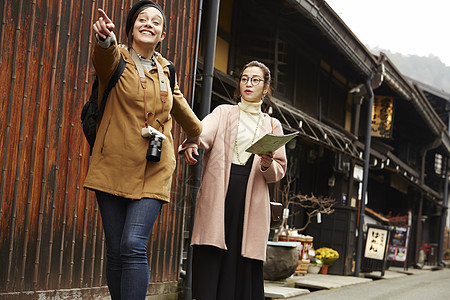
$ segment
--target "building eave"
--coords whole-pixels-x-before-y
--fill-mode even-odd
[[[345,56],[353,65],[358,70],[366,77],[370,76],[377,68],[378,63],[376,59],[368,49],[363,45],[342,20],[326,2],[322,0],[287,0],[296,10],[306,17],[313,21],[313,22],[318,28]]]

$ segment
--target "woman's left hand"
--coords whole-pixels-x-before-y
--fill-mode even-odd
[[[189,165],[193,165],[197,163],[197,159],[193,156],[195,155],[197,158],[199,155],[197,148],[193,147],[187,147],[184,152],[185,162]]]
[[[269,168],[272,163],[273,159],[273,153],[269,153],[265,154],[259,155],[260,159],[260,162],[262,169],[266,169]]]

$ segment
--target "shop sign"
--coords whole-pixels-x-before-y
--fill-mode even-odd
[[[372,114],[372,137],[390,138],[392,133],[393,109],[393,97],[383,96],[375,96],[374,99]]]
[[[393,231],[391,237],[390,246],[389,244],[388,260],[392,261],[405,262],[407,257],[407,248],[409,228],[407,227],[396,227]]]
[[[369,227],[367,231],[367,235],[365,251],[364,257],[377,260],[384,260],[385,258],[386,248],[388,240],[388,230],[379,228]]]

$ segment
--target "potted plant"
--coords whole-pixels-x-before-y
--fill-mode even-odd
[[[335,250],[331,248],[325,247],[321,247],[315,251],[316,256],[315,257],[315,258],[320,259],[323,263],[323,265],[320,271],[321,274],[327,274],[328,270],[328,267],[332,265],[339,257],[339,253]]]
[[[301,253],[307,252],[310,248],[303,249],[308,243],[312,245],[312,236],[309,241],[302,242],[300,235],[294,236],[290,234],[297,233],[306,229],[311,222],[312,218],[322,213],[326,214],[330,214],[334,212],[333,206],[335,203],[335,199],[321,196],[317,197],[313,195],[309,196],[294,193],[292,185],[294,181],[289,170],[286,174],[286,184],[280,189],[279,194],[281,197],[280,201],[284,207],[282,223],[267,246],[267,258],[264,263],[265,275],[265,279],[274,278],[280,273],[290,274],[288,277],[293,273],[306,274],[309,266],[309,257],[302,257]],[[289,207],[294,205],[303,208],[307,216],[307,220],[303,228],[290,230],[288,229],[287,220],[289,216],[299,213],[301,210],[297,210],[291,214],[289,212]],[[296,256],[292,257],[292,245],[297,248],[293,250],[298,251]],[[282,242],[278,237],[283,236]],[[289,270],[285,272],[278,269]],[[301,248],[297,245],[301,242]]]
[[[294,212],[290,213],[289,207],[297,206],[303,208],[306,213],[307,218],[305,224],[302,228],[296,228],[295,230],[299,232],[304,231],[312,221],[313,218],[321,214],[330,214],[334,212],[334,208],[333,207],[336,203],[335,199],[330,197],[310,195],[311,196],[294,193],[292,186],[295,180],[292,178],[290,170],[286,174],[286,182],[284,186],[280,191],[281,197],[281,203],[284,205],[283,220],[279,228],[276,232],[273,238],[273,241],[278,241],[280,235],[285,234],[288,228],[287,224],[287,220],[289,216],[300,213],[300,210],[295,210]]]
[[[308,267],[308,273],[316,274],[319,273],[319,272],[323,265],[323,261],[316,257],[311,257],[310,259],[310,263]]]
[[[428,244],[424,242],[420,248],[419,253],[419,259],[418,264],[421,266],[423,266],[428,259],[428,253],[430,252],[431,248],[432,247]]]

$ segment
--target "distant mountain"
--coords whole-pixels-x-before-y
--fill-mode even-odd
[[[371,52],[377,55],[381,52],[385,53],[402,74],[421,82],[425,83],[439,90],[442,90],[450,94],[450,67],[447,67],[438,57],[431,54],[427,57],[414,55],[406,55],[398,53],[393,53],[388,50],[377,48],[372,48],[366,45]]]

